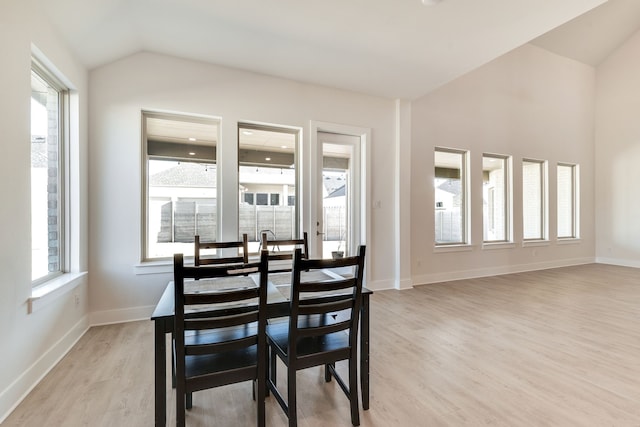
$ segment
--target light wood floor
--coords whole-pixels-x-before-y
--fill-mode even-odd
[[[376,292],[372,297],[372,391],[371,410],[361,413],[361,426],[640,426],[640,269],[597,265],[574,267],[420,286],[410,290]],[[2,426],[153,426],[153,333],[151,321],[91,328],[77,345],[8,418]],[[188,426],[254,426],[254,406],[249,382],[194,394],[194,408],[188,414]],[[321,370],[313,368],[299,374],[299,421],[301,426],[351,426],[347,401],[335,383],[324,384]],[[286,421],[272,396],[267,403],[268,426],[286,426]],[[174,423],[174,395],[168,401],[170,423]]]

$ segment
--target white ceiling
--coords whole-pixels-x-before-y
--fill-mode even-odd
[[[416,98],[590,10],[607,0],[447,0],[426,7],[420,0],[76,0],[35,0],[41,2],[51,21],[83,62],[91,69],[137,52],[148,51],[219,64],[296,80],[393,98]],[[577,37],[565,50],[575,49],[575,45],[589,48],[609,43],[594,31],[585,38]],[[537,39],[537,44],[546,48],[561,47],[563,34]],[[613,11],[617,3],[637,11],[638,0],[610,0]],[[618,22],[607,22],[607,29],[612,33],[622,29]],[[615,13],[615,19],[636,22],[627,13]],[[595,25],[588,19],[579,29]]]

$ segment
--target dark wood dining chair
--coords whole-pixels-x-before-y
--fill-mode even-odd
[[[293,260],[294,251],[299,248],[302,252],[302,258],[309,258],[308,241],[308,236],[306,231],[301,239],[268,239],[267,233],[263,232],[261,236],[261,248],[267,249],[269,252],[269,261]],[[270,273],[291,271],[291,265],[282,264],[279,264],[275,267],[270,266]]]
[[[227,264],[240,263],[248,263],[248,238],[247,234],[243,234],[242,241],[236,241],[202,242],[199,235],[194,235],[194,266],[205,265]],[[207,255],[201,251],[215,250],[215,256]],[[235,254],[225,254],[225,250],[236,248]]]
[[[357,255],[338,259],[303,259],[301,249],[295,250],[293,263],[289,322],[282,322],[267,325],[267,343],[269,347],[269,374],[268,387],[288,417],[290,427],[297,426],[296,391],[296,371],[316,366],[325,366],[325,381],[329,382],[333,376],[350,401],[351,421],[354,426],[359,426],[358,390],[357,385],[357,339],[365,256],[365,246],[360,246]],[[282,360],[287,370],[287,402],[276,386],[276,356]],[[353,274],[328,280],[326,274],[320,279],[313,273],[326,269],[344,268],[353,267]],[[347,360],[349,377],[347,386],[337,373],[335,367],[336,362]],[[303,281],[302,275],[315,278],[309,281]]]
[[[257,402],[257,426],[265,426],[265,405],[267,370],[266,324],[267,280],[267,252],[263,250],[259,261],[235,266],[185,266],[182,253],[174,255],[175,314],[174,326],[175,336],[174,344],[176,381],[176,426],[185,426],[186,410],[192,408],[192,392],[244,381],[253,381],[253,397]],[[253,272],[260,274],[257,286],[253,277],[246,275]],[[202,279],[186,283],[190,286],[185,291],[185,279]],[[247,305],[248,300],[256,300]]]

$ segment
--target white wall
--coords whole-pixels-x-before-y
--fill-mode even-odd
[[[381,201],[380,208],[372,212],[372,239],[368,241],[367,258],[370,274],[367,285],[376,288],[392,287],[394,275],[393,254],[393,225],[395,125],[394,118],[395,104],[393,100],[320,87],[217,66],[149,53],[140,53],[94,70],[90,73],[90,136],[91,140],[90,165],[90,216],[91,220],[90,249],[90,306],[96,323],[147,317],[171,276],[169,268],[158,274],[136,274],[140,258],[141,214],[141,144],[140,113],[142,109],[195,113],[221,117],[221,135],[223,141],[236,141],[238,121],[256,121],[303,128],[304,160],[309,162],[310,120],[335,123],[372,129],[372,199]],[[235,144],[226,144],[221,156],[221,162],[235,163]]]
[[[28,315],[27,302],[31,294],[30,168],[30,72],[32,43],[50,60],[54,63],[60,72],[76,90],[75,109],[80,111],[79,122],[74,124],[75,138],[80,140],[79,149],[70,153],[74,160],[72,191],[79,203],[71,207],[73,223],[71,228],[74,242],[73,267],[76,271],[87,269],[86,163],[87,151],[86,139],[87,73],[74,59],[30,0],[3,0],[0,4],[0,51],[3,55],[0,70],[0,122],[3,165],[0,169],[0,192],[2,203],[0,222],[2,241],[0,248],[0,339],[2,349],[0,359],[0,421],[88,328],[86,278],[72,291],[50,300],[36,312]],[[79,299],[79,305],[74,304],[76,295]]]
[[[599,262],[640,267],[640,199],[638,189],[640,178],[640,57],[640,33],[636,33],[597,68],[596,115],[596,220],[597,237],[596,255]]]
[[[411,231],[412,277],[415,284],[592,262],[594,258],[594,137],[593,127],[595,88],[595,70],[591,67],[556,55],[532,45],[525,45],[415,101],[412,105],[411,208]],[[434,251],[434,150],[436,146],[470,150],[471,249],[463,251],[447,252]],[[482,249],[482,156],[484,152],[513,155],[513,191],[514,245],[497,249]],[[547,160],[549,164],[549,243],[543,246],[522,247],[522,196],[521,163],[523,157]],[[581,172],[580,187],[580,242],[573,244],[559,244],[556,239],[556,194],[555,187],[557,162],[579,163]]]

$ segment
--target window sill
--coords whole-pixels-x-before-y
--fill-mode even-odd
[[[87,275],[87,272],[80,272],[78,273],[65,273],[32,289],[31,297],[28,300],[28,313],[30,314],[41,309],[59,297],[67,293],[77,287],[82,282],[82,278]]]
[[[516,244],[513,242],[498,242],[492,243],[488,242],[483,244],[482,247],[483,250],[507,249],[515,248]]]
[[[149,261],[140,263],[134,266],[134,272],[136,275],[159,274],[173,273],[173,260],[162,260],[160,261]]]
[[[460,252],[472,251],[473,250],[473,246],[468,244],[461,244],[459,245],[447,245],[435,246],[434,248],[434,252],[437,253]]]
[[[550,244],[549,240],[531,240],[527,241],[523,241],[522,243],[522,247],[532,247],[549,246]]]
[[[559,245],[578,244],[582,243],[580,238],[559,238],[556,243]]]

